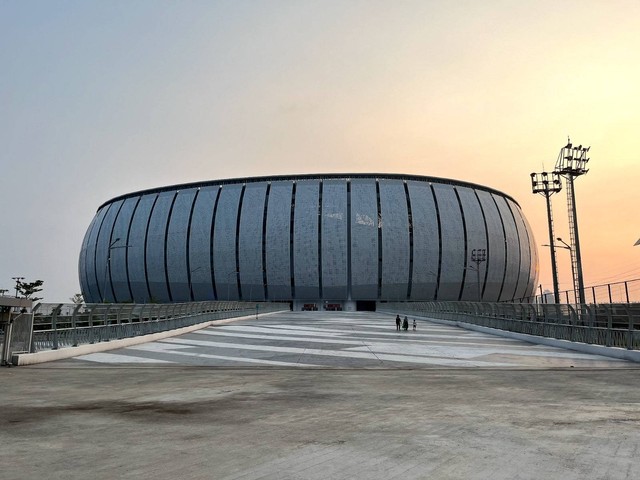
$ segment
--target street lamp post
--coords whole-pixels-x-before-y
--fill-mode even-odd
[[[191,301],[194,301],[193,287],[192,284],[192,277],[193,273],[203,268],[200,266],[196,267],[196,268],[189,271],[188,281],[189,293]]]
[[[542,246],[549,247],[553,249],[556,248],[561,248],[569,251],[572,256],[572,247],[559,237],[555,239],[563,244],[561,245],[557,245],[555,244],[551,245],[547,244],[543,244]],[[575,278],[575,267],[573,262],[571,263],[572,271],[572,277]],[[574,295],[577,302],[579,298],[577,290],[575,290],[575,283],[574,286]],[[557,299],[555,303],[559,303],[559,299]]]
[[[480,263],[485,262],[487,258],[486,249],[472,249],[472,260],[476,265],[476,267],[470,267],[471,269],[476,271],[477,277],[477,284],[478,302],[482,302],[482,297],[480,283]]]
[[[109,244],[107,254],[107,259],[105,268],[105,272],[103,282],[103,287],[101,293],[101,302],[104,303],[105,301],[106,288],[107,274],[110,273],[111,250],[121,248],[130,248],[132,245],[127,245],[115,246],[120,241],[120,237],[118,237]]]
[[[21,283],[25,278],[26,277],[12,277],[12,280],[15,280],[16,283],[15,288],[15,297],[18,298],[18,290]]]
[[[584,292],[580,292],[580,284],[574,283],[574,298],[577,303],[584,303],[586,302],[584,298]],[[571,246],[564,241],[560,236],[555,239],[564,245],[558,245],[558,247],[568,250],[570,254],[571,259],[573,259],[573,250]],[[572,274],[572,278],[575,279],[577,275],[576,274],[576,264],[572,260],[571,264]]]

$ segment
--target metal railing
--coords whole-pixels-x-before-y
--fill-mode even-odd
[[[209,321],[276,311],[289,310],[288,303],[275,303],[233,302],[200,302],[165,304],[37,304],[33,310],[33,332],[30,351],[35,352],[115,340],[171,330]]]
[[[586,287],[584,294],[586,303],[591,304],[614,303],[635,303],[640,302],[640,279],[634,279],[623,281],[610,283]],[[554,302],[554,297],[551,291],[546,293],[514,300],[519,303],[536,303],[549,304]],[[559,291],[559,297],[561,302],[569,304],[577,304],[576,293],[574,290]]]
[[[640,304],[585,304],[577,306],[566,304],[539,304],[460,302],[410,302],[406,303],[387,303],[383,309],[407,315],[414,314],[439,319],[463,322],[513,332],[610,347],[617,347],[632,350],[640,350]]]
[[[16,311],[17,312],[7,312],[7,321],[0,324],[0,365],[10,365],[13,353],[22,352],[28,352],[31,344],[33,324],[33,313],[24,313]]]

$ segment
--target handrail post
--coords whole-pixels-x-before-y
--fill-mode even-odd
[[[612,315],[611,306],[609,305],[604,305],[605,310],[606,308],[607,316],[607,327],[606,342],[606,346],[611,346],[612,342],[612,336],[613,332],[612,331],[613,327],[612,322]]]
[[[109,335],[110,337],[110,324],[108,316],[112,306],[113,305],[109,304],[106,309],[104,315],[103,320],[103,324],[104,338],[101,334],[100,337],[100,341],[104,340],[108,341],[110,340]]]
[[[82,302],[75,307],[73,312],[72,315],[71,323],[72,331],[72,346],[76,347],[77,345],[78,347],[77,325],[77,316],[80,309],[83,305]]]
[[[630,303],[629,300],[629,296],[628,283],[626,280],[624,283],[625,287],[626,301],[626,303]]]
[[[57,321],[57,317],[59,314],[63,305],[64,304],[59,304],[52,310],[52,316],[51,320],[52,324],[53,342],[53,350],[57,350],[59,346],[58,342]]]
[[[97,307],[97,305],[93,304],[90,309],[89,316],[89,328],[90,344],[93,344],[95,340],[94,335],[94,330],[93,315],[94,311]]]
[[[633,342],[634,322],[633,317],[629,308],[628,305],[622,305],[628,317],[627,345],[626,347],[629,351],[633,349]]]

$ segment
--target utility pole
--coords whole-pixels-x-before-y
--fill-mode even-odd
[[[532,194],[540,194],[544,196],[546,200],[547,213],[549,237],[549,242],[553,281],[554,303],[559,304],[559,293],[558,278],[554,234],[553,216],[552,212],[551,199],[552,195],[561,191],[562,185],[559,172],[543,172],[541,173],[531,173],[532,189]]]

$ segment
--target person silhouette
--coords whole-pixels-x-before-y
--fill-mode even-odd
[[[400,317],[398,314],[396,317],[396,330],[399,331],[400,331],[401,321]]]
[[[403,325],[402,325],[404,330],[407,331],[408,329],[408,320],[406,316],[405,316],[403,321]]]
[[[413,331],[416,331],[417,324],[415,318],[413,320]]]

